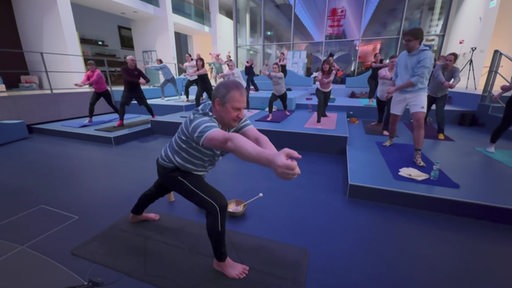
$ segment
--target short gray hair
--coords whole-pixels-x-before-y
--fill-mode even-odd
[[[245,87],[237,80],[233,79],[229,79],[231,80],[224,80],[218,83],[215,87],[212,93],[212,103],[216,99],[220,100],[222,105],[226,104],[228,100],[228,97],[231,93],[232,92],[237,90],[242,91],[246,93]]]

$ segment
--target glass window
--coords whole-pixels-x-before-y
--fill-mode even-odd
[[[363,38],[374,37],[396,36],[400,36],[401,21],[405,7],[406,0],[389,0],[385,1],[373,0],[367,0],[366,3],[362,23]]]
[[[317,68],[319,68],[323,59],[323,42],[306,42],[302,43],[294,43],[293,48],[294,51],[305,51],[305,55],[306,59],[304,73],[305,76],[310,77],[313,73],[317,71]]]
[[[307,41],[320,41],[325,39],[325,32],[326,10],[327,0],[318,0],[314,1],[308,0],[296,0],[295,4],[294,25],[294,32],[293,30],[294,41],[298,42]]]
[[[264,62],[270,64],[268,65],[272,65],[272,63],[276,62],[279,57],[280,53],[284,53],[287,59],[287,63],[290,62],[291,64],[291,58],[289,58],[293,55],[288,55],[288,53],[291,49],[291,45],[288,43],[284,44],[265,44],[263,48],[264,48],[263,56]]]
[[[315,70],[319,68],[323,59],[327,58],[331,52],[334,56],[334,61],[337,65],[343,72],[345,76],[349,75],[353,75],[356,71],[357,65],[357,41],[347,40],[342,41],[330,41],[325,43],[324,55],[323,53],[317,67],[312,66]]]
[[[237,4],[237,37],[238,45],[260,45],[263,43],[262,38],[262,33],[261,24],[262,19],[261,10],[262,0],[251,0],[247,1],[237,1],[236,6]]]
[[[238,62],[237,67],[241,68],[242,69],[242,71],[245,66],[245,64],[248,59],[252,59],[254,62],[254,71],[258,74],[260,74],[260,71],[263,65],[262,60],[263,59],[262,54],[262,50],[263,52],[262,46],[239,46],[237,50],[237,56],[238,54],[237,60]]]
[[[272,43],[291,42],[291,26],[293,14],[293,6],[291,5],[289,0],[264,0],[263,8],[264,26],[264,43]]]
[[[422,27],[425,35],[432,34],[437,34],[444,33],[446,29],[449,12],[452,0],[438,0],[434,1],[430,0],[408,0],[406,10],[403,29],[406,30],[415,27]]]
[[[424,38],[423,44],[431,49],[432,53],[434,53],[436,60],[440,55],[442,46],[444,38],[444,36],[436,35],[426,35]],[[448,51],[447,53],[454,52],[452,51]]]
[[[363,9],[364,1],[356,0],[329,0],[328,2],[325,32],[325,40],[340,39],[357,39],[360,37],[362,13]]]
[[[363,40],[359,43],[358,48],[358,61],[357,65],[359,71],[365,71],[369,69],[371,64],[373,61],[375,53],[380,53],[383,59],[388,59],[392,55],[397,53],[397,49],[399,41],[398,36],[393,38],[384,38],[367,40]]]

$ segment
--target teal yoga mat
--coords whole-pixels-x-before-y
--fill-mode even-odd
[[[478,148],[477,146],[476,150],[479,151],[484,154],[491,158],[496,160],[510,167],[512,167],[512,150],[510,150],[496,149],[495,153],[492,153],[485,150],[485,148]]]

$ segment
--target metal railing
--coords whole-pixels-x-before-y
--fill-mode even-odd
[[[115,86],[122,86],[121,66],[123,65],[124,59],[117,57],[88,56],[71,54],[5,49],[0,49],[0,76],[8,92],[32,90],[36,90],[53,93],[60,92],[61,90],[80,89],[73,85],[81,81],[86,71],[86,61],[90,60],[94,60],[98,68],[103,72],[108,86],[111,90]],[[21,78],[24,75],[32,75],[36,79],[35,83],[22,83]],[[166,63],[177,77],[177,63]],[[137,64],[140,69],[144,70],[143,62],[138,60]],[[153,86],[161,82],[151,83]]]
[[[497,102],[492,100],[493,91],[499,90],[499,86],[506,84],[510,84],[512,80],[511,74],[512,72],[512,57],[504,53],[499,50],[494,50],[493,54],[487,75],[482,92],[481,104],[489,104],[489,109],[488,113],[493,115],[500,116],[503,114],[504,108],[504,101]]]

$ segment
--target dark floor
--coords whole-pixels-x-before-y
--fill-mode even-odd
[[[308,248],[310,256],[307,287],[510,287],[512,283],[509,265],[512,254],[512,226],[497,223],[347,197],[348,178],[347,154],[320,153],[303,150],[301,164],[302,175],[294,181],[279,180],[272,171],[256,165],[244,163],[231,155],[222,159],[206,178],[230,198],[248,199],[262,192],[264,197],[251,203],[244,218],[228,220],[227,228]],[[150,135],[116,146],[100,143],[33,133],[27,139],[0,146],[0,287],[65,287],[82,283],[90,278],[100,277],[111,287],[153,287],[71,255],[70,250],[128,213],[135,200],[155,179],[155,158],[169,139],[164,135]],[[426,153],[442,159],[442,163],[461,185],[461,189],[450,193],[474,193],[473,186],[483,191],[475,197],[487,198],[491,192],[483,189],[490,187],[502,194],[509,190],[512,169],[473,150],[487,142],[488,131],[483,128],[472,130],[451,124],[447,129],[456,142],[426,142]],[[351,177],[385,175],[389,171],[377,171],[382,164],[371,162],[381,156],[365,146],[382,138],[361,133],[359,126],[349,124],[348,150],[362,154],[360,161],[350,161],[350,169],[360,168]],[[172,214],[198,221],[204,220],[202,212],[177,195],[173,204],[163,199],[154,204],[150,210],[165,214]],[[512,149],[512,141],[505,139],[498,144],[501,149]],[[391,178],[379,177],[386,184],[397,185]],[[473,165],[469,173],[455,172],[455,168],[467,170],[469,165]],[[411,142],[403,129],[400,141]],[[491,177],[500,174],[499,180]],[[434,193],[444,193],[432,188]]]

